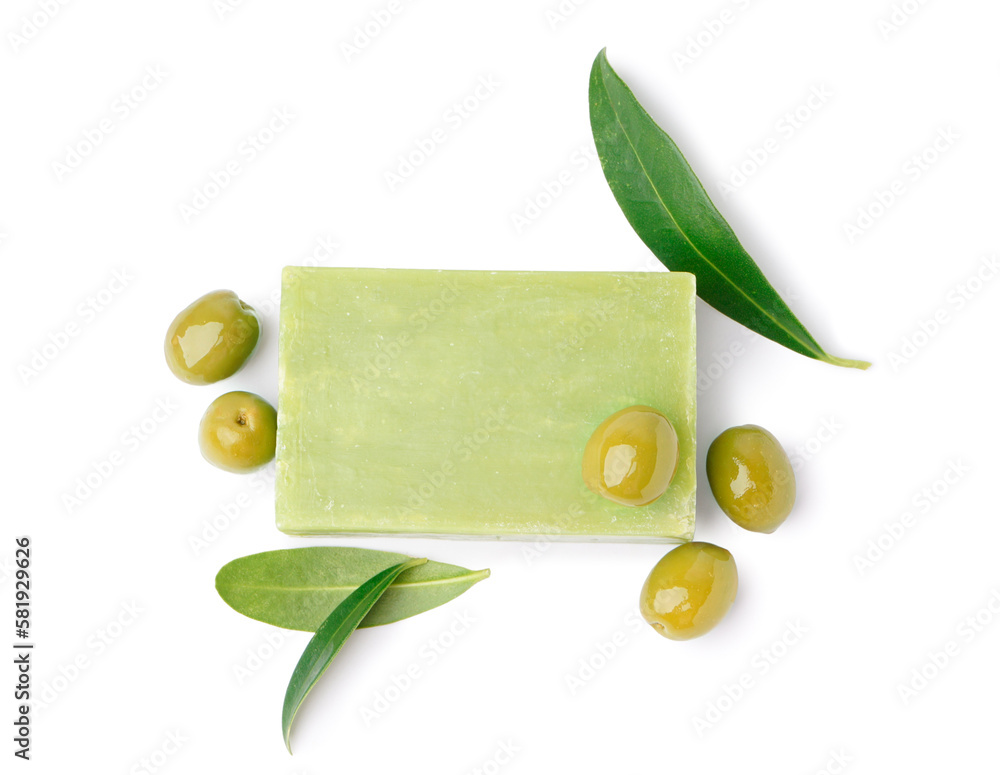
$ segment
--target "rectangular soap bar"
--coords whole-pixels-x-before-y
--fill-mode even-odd
[[[281,298],[276,503],[277,528],[291,534],[428,534],[457,537],[550,538],[673,542],[692,539],[695,521],[696,365],[694,276],[686,273],[503,272],[285,267]],[[593,493],[582,483],[583,448],[597,426],[613,412],[639,403],[656,408],[672,422],[679,438],[679,465],[667,492],[649,506],[622,506]]]

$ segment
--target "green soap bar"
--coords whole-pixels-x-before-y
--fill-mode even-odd
[[[500,272],[285,267],[281,300],[276,500],[277,528],[290,534],[428,534],[456,537],[548,537],[582,540],[688,541],[695,523],[696,391],[695,279],[688,273]],[[592,432],[610,414],[637,403],[657,408],[674,424],[679,440],[679,464],[667,493],[643,508],[621,505],[594,494],[582,482],[582,454]]]

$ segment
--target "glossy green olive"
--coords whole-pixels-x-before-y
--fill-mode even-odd
[[[642,587],[639,604],[641,613],[648,623],[662,635],[673,640],[687,640],[704,635],[721,621],[730,608],[736,596],[738,585],[736,564],[730,552],[713,544],[702,542],[691,542],[680,546],[665,555],[653,568]]]
[[[791,511],[795,501],[796,491],[795,477],[789,458],[775,437],[763,428],[752,424],[728,429],[718,436],[710,446],[707,455],[707,476],[713,495],[724,513],[738,525],[753,532],[771,533],[783,523]]]
[[[269,403],[258,395],[242,391],[233,391],[220,396],[208,408],[202,418],[199,429],[199,443],[202,454],[210,463],[224,470],[236,473],[248,473],[270,462],[275,457],[277,421],[276,411]]]
[[[171,323],[166,334],[164,348],[167,365],[176,376],[187,383],[201,385],[213,383],[235,374],[256,350],[260,335],[260,321],[255,310],[240,300],[233,291],[219,290],[204,295],[180,312]]]
[[[672,425],[664,415],[651,407],[639,405],[627,408],[615,413],[603,421],[593,433],[584,450],[582,471],[585,484],[590,490],[611,500],[628,506],[641,506],[651,503],[664,494],[677,468],[678,456],[678,437]]]

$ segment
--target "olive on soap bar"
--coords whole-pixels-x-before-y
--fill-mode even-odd
[[[654,567],[645,581],[640,594],[640,612],[647,622],[663,636],[673,640],[688,640],[705,634],[718,624],[729,610],[736,596],[738,585],[738,576],[735,562],[730,552],[713,544],[702,542],[691,542],[680,546],[665,555]]]
[[[176,376],[189,384],[204,385],[213,383],[233,375],[243,366],[256,349],[260,334],[260,321],[254,308],[242,302],[234,292],[227,290],[217,290],[200,297],[178,314],[167,329],[164,348],[167,365]]]
[[[593,433],[585,448],[583,458],[583,480],[590,490],[617,503],[632,506],[642,506],[653,502],[666,491],[676,471],[678,459],[678,436],[670,421],[660,412],[650,406],[636,405],[616,412],[603,421]]]
[[[745,425],[727,429],[712,442],[707,453],[706,467],[708,480],[713,494],[723,512],[737,525],[753,532],[770,533],[775,531],[790,514],[796,498],[796,484],[791,462],[777,439],[764,428],[754,425]]]

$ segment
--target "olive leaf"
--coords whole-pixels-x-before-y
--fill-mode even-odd
[[[286,747],[291,754],[290,737],[292,724],[303,702],[347,640],[374,605],[399,575],[408,569],[426,563],[426,559],[410,559],[381,571],[358,587],[345,598],[320,625],[307,645],[294,670],[285,693],[282,714],[282,730]]]
[[[617,202],[637,234],[668,269],[695,274],[698,295],[711,306],[750,329],[798,353],[834,365],[866,369],[871,363],[837,358],[826,353],[802,325],[745,250],[670,137],[654,122],[622,79],[613,71],[603,49],[595,59],[590,78],[589,92],[591,127],[603,171]]]
[[[216,574],[216,589],[224,601],[239,613],[262,622],[289,629],[314,632],[334,608],[359,586],[378,572],[408,559],[407,555],[350,547],[315,546],[265,552],[238,558],[228,563]],[[407,571],[397,579],[358,626],[369,627],[395,622],[439,606],[453,599],[490,574],[489,570],[472,571],[459,566],[435,562],[428,562]]]

